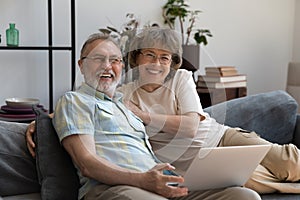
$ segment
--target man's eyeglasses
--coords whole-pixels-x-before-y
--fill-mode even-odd
[[[144,53],[142,52],[139,53],[144,56],[145,59],[149,62],[155,62],[158,58],[159,62],[163,65],[166,65],[170,63],[172,59],[172,58],[166,55],[167,56],[159,56],[159,57],[153,53],[149,52]]]
[[[108,61],[111,66],[121,65],[120,64],[124,61],[121,58],[117,57],[109,57],[109,58],[105,56],[84,56],[86,57],[82,57],[81,60],[88,59],[92,60],[93,62],[97,64],[102,65],[106,64],[107,62]]]

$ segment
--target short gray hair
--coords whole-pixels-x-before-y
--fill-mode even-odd
[[[128,60],[132,68],[137,67],[136,59],[141,49],[150,48],[155,48],[165,50],[171,52],[172,56],[172,60],[171,67],[175,69],[177,69],[181,66],[182,60],[182,46],[180,38],[178,33],[172,29],[166,28],[153,27],[150,27],[143,29],[140,33],[135,36],[130,45],[129,50]]]
[[[97,40],[107,40],[113,42],[119,49],[120,47],[120,46],[118,42],[112,37],[108,34],[98,33],[94,33],[93,35],[92,33],[84,43],[81,49],[80,58],[80,59],[85,56],[86,55],[84,55],[87,48],[89,44],[90,44]]]

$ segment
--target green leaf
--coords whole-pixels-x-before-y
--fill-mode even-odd
[[[108,26],[107,25],[107,29],[108,29],[114,32],[119,33],[119,31],[115,28]]]
[[[208,43],[205,35],[200,35],[200,32],[196,32],[198,33],[195,33],[194,38],[198,45],[199,44],[200,45],[202,43],[205,45],[209,44]]]
[[[112,32],[110,30],[103,28],[101,28],[97,30],[99,30],[99,31],[105,34],[109,34],[108,35]]]

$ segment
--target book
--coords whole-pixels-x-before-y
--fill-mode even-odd
[[[198,78],[199,81],[208,82],[229,82],[238,81],[242,81],[246,80],[246,75],[242,74],[237,74],[239,75],[227,76],[211,76],[203,75],[199,75]]]
[[[233,66],[220,66],[218,67],[205,67],[205,71],[208,76],[227,76],[238,75],[238,73],[237,69]]]
[[[225,82],[209,82],[197,81],[197,86],[200,87],[214,88],[218,89],[219,88],[230,88],[245,87],[247,86],[247,82],[245,81],[241,81]]]
[[[206,71],[206,75],[209,76],[217,77],[224,76],[231,76],[238,75],[238,71],[236,70],[228,70],[226,71],[214,71],[216,72],[210,71]]]
[[[219,66],[217,67],[205,67],[205,70],[208,71],[215,71],[213,72],[218,71],[228,71],[235,70],[237,69],[233,66]]]

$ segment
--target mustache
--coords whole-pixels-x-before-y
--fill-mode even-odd
[[[96,76],[99,77],[100,77],[104,74],[110,74],[114,77],[115,77],[115,73],[111,70],[101,70],[97,72],[96,71]]]

